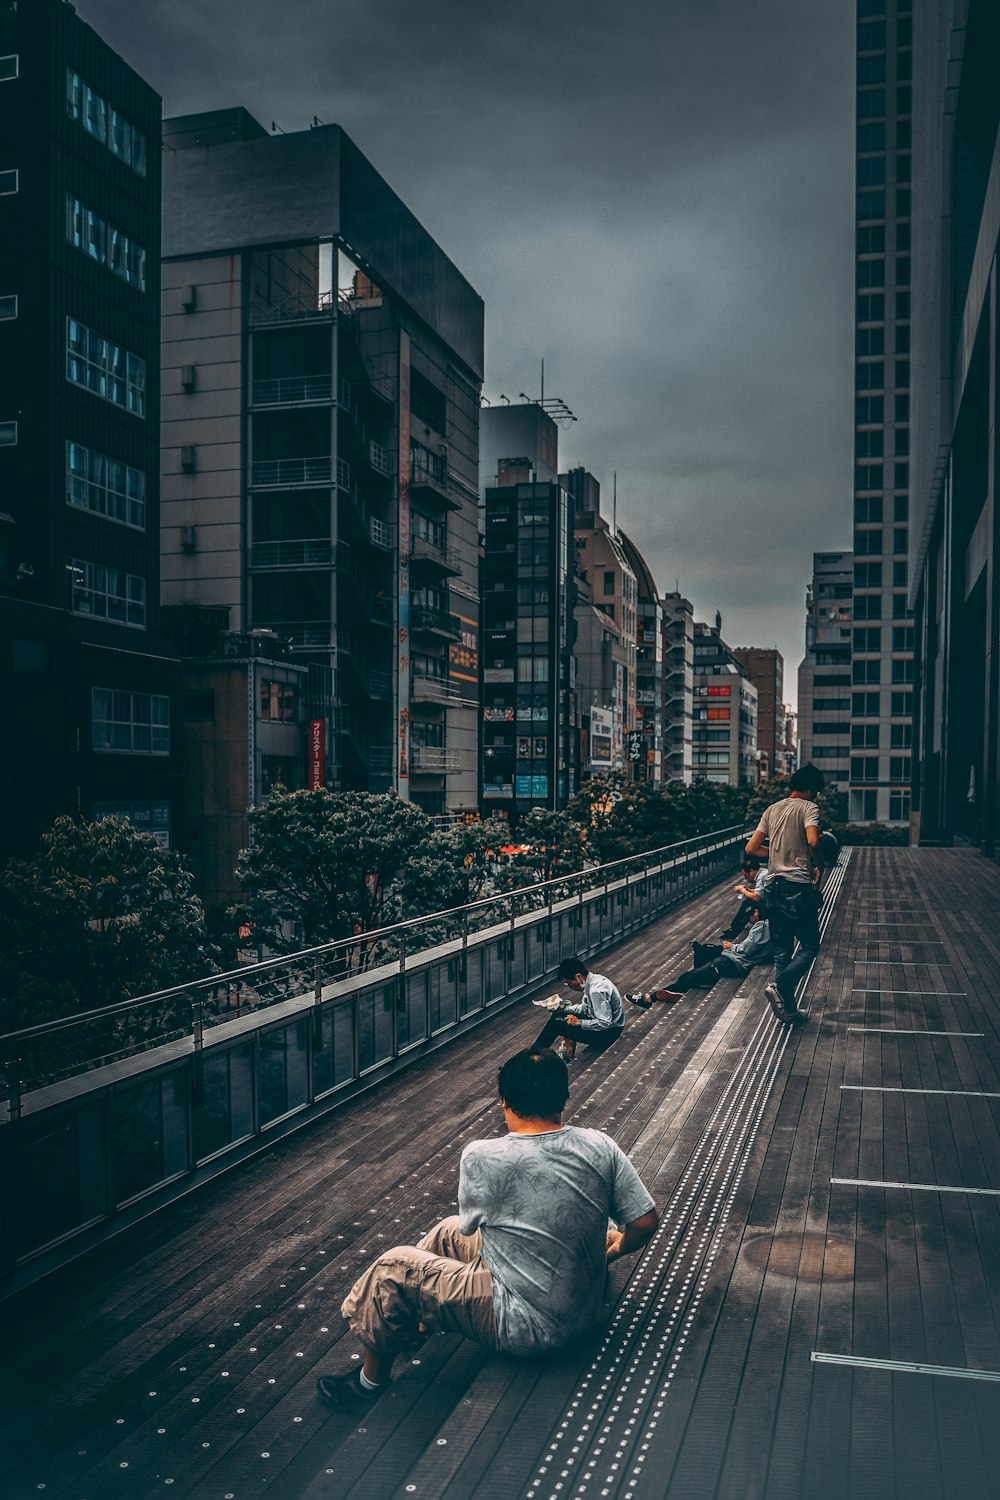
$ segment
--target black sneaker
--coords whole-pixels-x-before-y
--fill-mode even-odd
[[[777,1018],[784,1024],[794,1024],[804,1022],[806,1018],[806,1013],[798,1008],[794,1003],[790,1006],[787,1005],[774,984],[768,984],[765,988],[764,993],[770,1007]]]
[[[361,1383],[361,1370],[359,1368],[340,1376],[322,1376],[317,1381],[317,1391],[320,1398],[325,1404],[335,1409],[354,1411],[366,1409],[376,1401],[388,1387],[388,1382],[372,1391],[365,1389]]]
[[[652,1005],[652,1001],[648,995],[640,992],[627,993],[624,998],[630,1003],[644,1009],[649,1009]]]

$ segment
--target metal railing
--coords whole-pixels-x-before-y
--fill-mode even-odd
[[[551,980],[563,957],[594,954],[731,870],[746,835],[736,827],[526,886],[498,889],[477,901],[187,983],[102,1009],[23,1029],[0,1039],[7,1080],[0,1109],[0,1257],[15,1286],[80,1253],[90,1245],[391,1072],[434,1049]],[[500,885],[516,872],[499,863],[493,877]]]
[[[256,569],[314,567],[331,565],[335,555],[335,544],[328,539],[317,538],[259,542],[253,544],[251,550],[251,566]]]
[[[329,401],[332,397],[332,379],[330,374],[320,375],[305,375],[253,381],[252,398],[254,405],[282,405]]]
[[[460,758],[458,752],[443,747],[413,746],[411,750],[411,769],[418,772],[444,773],[457,771],[460,767]]]
[[[317,456],[279,459],[254,460],[252,467],[252,483],[254,487],[266,487],[282,485],[330,483],[332,474],[332,463],[330,455]]]

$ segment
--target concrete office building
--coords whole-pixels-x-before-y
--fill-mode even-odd
[[[852,673],[853,688],[849,813],[852,822],[907,823],[910,809],[910,726],[912,718],[913,632],[908,596],[910,461],[912,149],[912,0],[857,0],[857,63],[854,550]]]
[[[805,655],[798,669],[798,727],[800,764],[813,762],[825,773],[828,783],[846,792],[848,785],[853,709],[857,711],[859,739],[866,731],[862,726],[866,716],[868,688],[851,689],[853,554],[844,551],[813,553],[813,574],[806,595]]]
[[[233,109],[166,121],[164,142],[163,393],[163,600],[174,608],[227,610],[230,633],[282,642],[309,672],[304,714],[312,748],[308,785],[395,791],[435,815],[455,817],[476,808],[478,771],[478,418],[483,346],[483,305],[477,294],[343,131],[336,125],[271,137],[245,110]]]
[[[743,665],[757,691],[757,746],[759,779],[765,779],[780,774],[778,767],[782,759],[785,736],[783,689],[783,658],[775,648],[751,647],[735,647],[734,654]]]
[[[56,816],[120,814],[166,843],[177,842],[179,809],[179,665],[159,631],[158,396],[160,205],[160,97],[61,0],[38,0],[30,5],[0,4],[0,682],[9,710],[0,747],[0,786],[4,802],[0,853],[27,854]]]
[[[636,698],[635,717],[628,731],[626,752],[633,779],[660,785],[663,779],[663,612],[650,568],[636,545],[624,531],[619,530],[618,538],[637,582],[636,609]]]
[[[538,402],[482,409],[483,451],[489,455],[484,469],[482,591],[483,670],[483,732],[481,805],[485,817],[494,814],[513,819],[534,807],[561,809],[576,790],[578,752],[575,713],[575,671],[572,651],[574,586],[570,570],[573,520],[567,493],[557,478],[558,427]]]
[[[693,771],[694,616],[692,603],[676,591],[661,596],[664,647],[663,698],[664,751],[664,780],[691,783]]]
[[[757,692],[746,669],[721,636],[722,620],[718,612],[714,627],[698,621],[694,625],[693,750],[693,779],[725,783],[734,786],[756,784],[758,779],[757,756]]]
[[[594,706],[612,712],[613,765],[624,768],[628,750],[627,737],[636,725],[638,581],[620,537],[600,514],[600,484],[583,469],[562,477],[575,498],[575,505],[592,507],[574,509],[573,534],[576,573],[589,591],[589,602],[578,611],[577,653],[580,712],[584,720]],[[596,611],[605,621],[592,620],[587,611]]]
[[[998,249],[1000,245],[1000,89],[1000,12],[993,0],[966,0],[958,5],[929,0],[914,16],[914,302],[913,396],[915,442],[910,539],[911,599],[915,607],[919,657],[914,835],[930,843],[966,838],[995,860],[1000,852],[1000,512],[997,453],[1000,328],[998,321]]]

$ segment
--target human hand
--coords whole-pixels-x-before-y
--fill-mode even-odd
[[[567,1025],[575,1026],[580,1024],[580,1018],[575,1015],[568,1015],[566,1019]]]
[[[732,947],[732,942],[729,940],[725,940],[722,942],[722,946],[724,949],[728,949]]]
[[[608,1229],[606,1237],[606,1260],[609,1265],[621,1256],[621,1245],[623,1238],[623,1231]]]

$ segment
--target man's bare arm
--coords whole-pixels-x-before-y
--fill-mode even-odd
[[[607,1236],[607,1260],[609,1264],[621,1257],[635,1253],[643,1248],[650,1240],[658,1227],[659,1217],[655,1208],[639,1218],[627,1224],[623,1230],[609,1230]]]
[[[747,844],[745,849],[746,855],[759,856],[766,854],[766,837],[758,827],[753,834]]]

